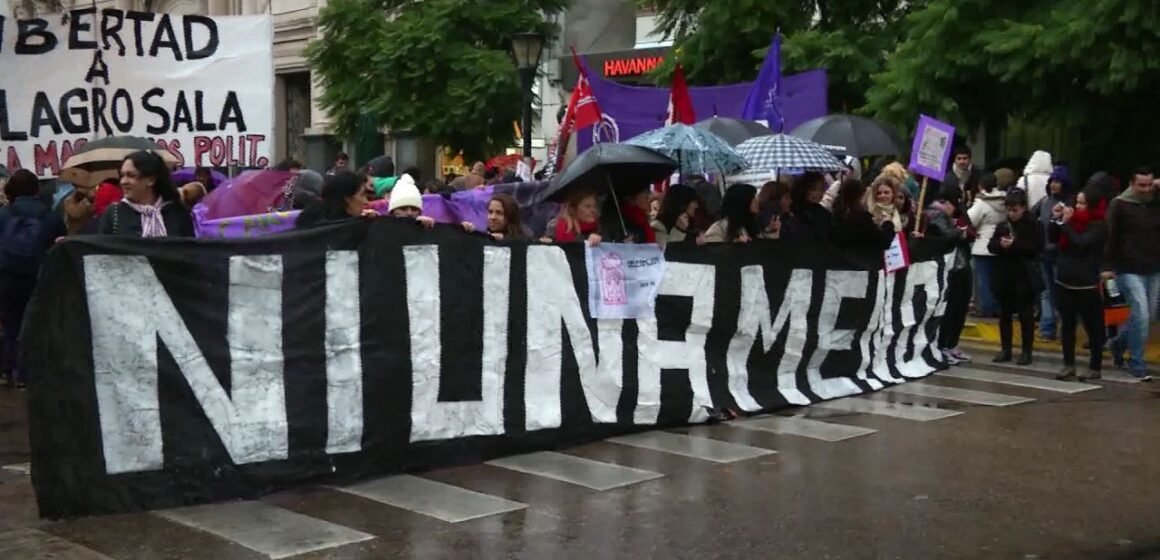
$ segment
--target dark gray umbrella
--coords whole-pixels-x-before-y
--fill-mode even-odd
[[[652,149],[628,144],[596,144],[583,153],[554,178],[546,195],[548,199],[558,202],[565,200],[570,192],[578,188],[586,188],[602,192],[611,189],[614,196],[621,196],[638,192],[652,184],[667,179],[678,167],[678,162]]]
[[[757,122],[730,118],[714,117],[692,125],[696,128],[706,130],[720,137],[733,147],[753,138],[775,134],[771,129]]]
[[[806,139],[830,148],[842,149],[845,154],[860,158],[871,156],[899,156],[904,152],[903,143],[895,131],[871,119],[852,115],[836,114],[816,118],[797,127],[790,134],[797,137]]]
[[[650,185],[667,179],[679,166],[678,162],[650,148],[626,144],[596,144],[583,153],[554,178],[547,190],[546,196],[551,201],[564,202],[569,194],[577,189],[589,189],[599,192],[609,192],[621,229],[627,236],[627,230],[620,209],[620,199],[647,189]]]

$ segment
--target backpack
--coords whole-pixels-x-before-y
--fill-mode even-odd
[[[36,276],[46,253],[45,239],[47,227],[45,216],[10,215],[0,234],[0,270],[25,275]]]

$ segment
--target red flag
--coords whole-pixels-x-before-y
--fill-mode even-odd
[[[576,85],[573,89],[565,114],[558,131],[555,143],[555,148],[550,155],[547,169],[550,175],[564,168],[564,158],[571,134],[575,131],[599,124],[602,120],[602,114],[598,104],[593,94],[588,80],[586,67],[579,58],[574,49],[572,49],[575,64],[579,72]]]
[[[602,119],[602,113],[590,86],[586,67],[573,49],[574,62],[579,70],[579,74],[576,86],[573,91],[574,111],[574,120],[573,124],[576,130],[583,129],[600,123]]]
[[[696,122],[695,112],[682,66],[677,62],[672,80],[669,109],[669,124],[679,123],[691,125]]]

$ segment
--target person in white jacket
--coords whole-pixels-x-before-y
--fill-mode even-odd
[[[1029,205],[1033,206],[1047,196],[1049,179],[1054,170],[1051,153],[1041,150],[1034,152],[1026,165],[1021,178],[1017,181],[1016,186],[1027,192]]]
[[[983,317],[998,317],[999,307],[991,289],[990,281],[995,256],[988,250],[988,245],[998,226],[1007,220],[1006,210],[1004,204],[1006,193],[998,188],[998,181],[994,174],[987,173],[980,180],[980,191],[968,211],[968,217],[977,235],[971,247],[971,251],[976,280],[975,292],[976,296],[976,312]]]

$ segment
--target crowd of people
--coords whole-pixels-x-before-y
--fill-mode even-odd
[[[657,193],[643,185],[630,191],[571,190],[556,217],[539,228],[524,222],[522,208],[510,194],[496,193],[488,200],[486,230],[466,221],[459,226],[468,234],[488,236],[496,241],[687,244],[748,243],[760,240],[824,243],[869,254],[887,249],[898,238],[942,238],[953,250],[938,345],[951,364],[971,361],[959,348],[959,338],[970,313],[999,319],[1001,349],[994,362],[1031,363],[1037,323],[1040,338],[1061,338],[1065,364],[1060,380],[1100,378],[1105,348],[1120,366],[1128,353],[1128,374],[1148,381],[1144,354],[1160,288],[1160,245],[1149,242],[1160,237],[1160,196],[1153,172],[1140,168],[1122,191],[1108,173],[1095,173],[1080,190],[1074,187],[1065,166],[1052,166],[1049,153],[1035,152],[1021,177],[1004,168],[988,174],[972,164],[969,150],[958,149],[949,175],[920,192],[919,182],[900,162],[888,162],[864,181],[856,160],[838,177],[809,172],[760,186],[733,184],[723,192],[706,181],[672,185]],[[8,204],[0,208],[0,321],[5,339],[0,367],[21,387],[27,379],[17,366],[19,328],[42,262],[52,246],[71,235],[98,234],[143,237],[194,237],[191,207],[215,186],[208,170],[178,188],[162,158],[151,152],[135,152],[122,162],[119,181],[74,190],[55,207],[41,197],[37,177],[28,171],[14,172],[2,189]],[[388,216],[432,228],[436,222],[423,214],[423,194],[449,192],[488,185],[486,168],[452,180],[421,183],[417,168],[397,175],[389,158],[376,160],[356,173],[348,170],[349,160],[341,155],[310,196],[292,196],[294,206],[303,210],[296,223],[298,228],[313,228],[348,220],[378,217],[384,205]],[[1108,340],[1103,307],[1120,296],[1130,309],[1130,319]],[[1087,332],[1091,359],[1085,372],[1078,372],[1075,363],[1076,327],[1081,322]],[[1015,316],[1020,320],[1020,354],[1013,356]],[[286,160],[279,168],[306,173],[296,161]]]

